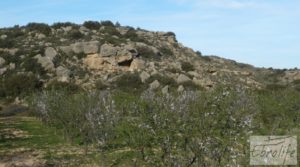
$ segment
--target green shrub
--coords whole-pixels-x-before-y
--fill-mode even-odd
[[[3,78],[3,83],[4,93],[6,97],[13,97],[27,95],[27,94],[39,89],[42,87],[42,83],[33,75],[19,74],[12,74]]]
[[[177,87],[177,85],[176,81],[172,78],[167,76],[163,76],[158,74],[154,74],[156,75],[152,75],[147,81],[148,83],[152,83],[153,81],[157,80],[163,85],[167,85],[171,87]]]
[[[99,30],[101,26],[101,24],[99,22],[95,21],[85,21],[83,24],[83,26],[89,29],[94,30]]]
[[[172,56],[173,54],[173,53],[169,48],[163,47],[164,48],[160,48],[160,52],[161,52],[163,56]]]
[[[1,39],[0,40],[0,48],[13,48],[15,45],[15,41],[11,39],[3,39],[5,40]]]
[[[105,83],[104,84],[102,80],[98,80],[97,82],[96,80],[95,87],[97,90],[104,90],[108,88],[108,84],[107,86]]]
[[[121,76],[115,81],[116,88],[122,90],[126,91],[130,91],[135,92],[141,90],[144,86],[140,78],[138,73],[126,73]]]
[[[49,36],[51,33],[51,29],[49,25],[48,24],[40,23],[30,23],[28,24],[27,24],[26,28],[30,31],[35,31],[43,34],[47,36]]]
[[[192,71],[196,70],[195,69],[193,65],[191,63],[187,62],[182,62],[181,65],[182,70],[187,72]]]
[[[114,23],[113,23],[110,21],[101,21],[101,25],[110,27],[114,27],[115,26]]]
[[[38,63],[38,62],[35,58],[27,57],[24,61],[23,65],[22,63],[23,68],[27,71],[30,71],[34,73],[35,74],[40,74],[38,75],[42,76],[46,74],[46,70],[42,67],[40,63]]]
[[[266,86],[266,90],[271,91],[276,91],[283,90],[287,88],[287,85],[275,84],[269,84]]]
[[[76,24],[69,22],[62,22],[64,23],[60,22],[56,22],[58,23],[54,23],[51,27],[55,29],[59,29],[59,28],[71,26],[74,27],[76,26]]]
[[[84,34],[83,34],[78,30],[73,30],[70,32],[69,33],[68,35],[71,39],[76,40],[84,38]]]
[[[160,60],[161,58],[161,56],[160,55],[155,53],[153,50],[148,47],[144,46],[146,47],[138,47],[137,50],[139,54],[139,56],[141,56],[143,58],[151,60]]]
[[[70,93],[75,93],[81,91],[81,87],[73,83],[69,82],[64,82],[55,81],[51,82],[51,83],[47,85],[46,90],[57,91],[64,91]]]

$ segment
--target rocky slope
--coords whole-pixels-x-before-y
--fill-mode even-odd
[[[181,91],[185,89],[210,89],[220,85],[242,85],[249,88],[264,88],[268,85],[274,84],[281,85],[290,85],[295,86],[300,81],[300,71],[296,69],[292,70],[280,70],[257,68],[250,65],[244,64],[214,56],[204,56],[177,42],[175,34],[171,32],[154,32],[122,26],[118,24],[114,24],[109,21],[99,22],[94,22],[88,21],[82,25],[78,25],[70,23],[57,23],[51,26],[44,24],[31,23],[26,26],[21,27],[17,26],[10,28],[4,28],[0,29],[0,74],[3,82],[11,76],[17,74],[28,75],[32,75],[42,83],[42,87],[46,87],[53,82],[60,82],[73,83],[86,89],[95,88],[116,88],[124,85],[134,88],[142,84],[145,89],[154,89],[166,92],[170,89]],[[2,84],[2,89],[5,89],[5,84]]]

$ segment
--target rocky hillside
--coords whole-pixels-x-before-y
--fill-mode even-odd
[[[299,88],[300,71],[296,69],[292,70],[280,70],[256,68],[250,65],[244,64],[214,56],[204,56],[178,42],[174,33],[170,32],[155,32],[124,26],[107,21],[99,22],[88,21],[81,25],[70,23],[57,23],[50,26],[46,24],[32,23],[22,27],[18,26],[0,29],[0,64],[1,86],[0,93],[2,97],[18,95],[25,89],[32,88],[46,88],[52,85],[71,85],[86,89],[96,88],[101,89],[109,89],[120,88],[136,90],[145,89],[161,90],[165,93],[171,90],[202,89],[210,89],[220,85],[241,85],[250,88],[265,88],[269,86],[277,88],[283,86],[294,86]]]

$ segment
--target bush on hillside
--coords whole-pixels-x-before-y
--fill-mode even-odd
[[[28,23],[30,24],[26,24],[28,25],[26,26],[29,31],[35,31],[43,34],[47,36],[49,36],[51,33],[51,29],[49,25],[48,24],[40,23]]]
[[[85,21],[83,24],[83,26],[91,30],[99,30],[101,26],[101,25],[102,24],[97,21]]]
[[[4,94],[5,97],[14,97],[26,95],[41,88],[42,87],[42,83],[33,75],[19,74],[12,74],[3,78],[2,85],[3,91],[2,95]]]

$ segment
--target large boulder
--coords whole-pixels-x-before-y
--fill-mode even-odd
[[[145,61],[144,61],[140,59],[134,59],[131,63],[129,70],[132,71],[139,70],[143,70],[141,69],[145,68]]]
[[[150,90],[154,90],[158,88],[159,88],[160,84],[159,81],[156,80],[152,82],[149,86]]]
[[[6,62],[4,58],[0,57],[0,68],[3,67]]]
[[[140,75],[141,80],[144,84],[146,81],[147,80],[151,77],[150,76],[147,72],[143,71]]]
[[[103,57],[107,57],[116,56],[118,51],[118,48],[108,44],[103,44],[101,47],[100,51],[100,55]]]
[[[40,54],[37,55],[33,58],[37,59],[38,63],[41,64],[42,67],[46,70],[50,72],[54,72],[55,71],[55,67],[54,64],[50,58],[44,56],[43,58]]]
[[[180,74],[177,79],[177,83],[180,84],[190,81],[191,81],[191,79],[185,75],[184,74]]]
[[[49,58],[51,61],[56,57],[58,53],[57,52],[54,48],[50,47],[47,47],[45,50],[45,51],[44,55],[45,53],[45,57]]]
[[[90,41],[92,42],[87,42],[83,43],[83,52],[86,54],[91,54],[98,53],[99,51],[99,47],[100,43],[97,41]]]
[[[98,55],[100,54],[90,54],[92,55],[88,55],[83,61],[84,64],[90,69],[94,70],[98,70],[103,68],[104,60],[103,58]]]
[[[58,81],[63,82],[69,82],[70,78],[70,70],[65,68],[61,66],[60,66],[56,68],[56,74],[58,78]]]
[[[64,53],[68,55],[70,55],[71,54],[73,50],[72,46],[62,46],[58,48]]]
[[[117,63],[120,65],[126,66],[130,66],[130,62],[131,63],[133,59],[133,55],[132,54],[129,50],[125,49],[121,49],[123,50],[119,50],[117,53]]]
[[[89,42],[76,42],[76,43],[71,45],[72,51],[77,54],[82,53],[89,54],[98,53],[99,49],[99,47],[100,43],[97,41],[91,41]]]

